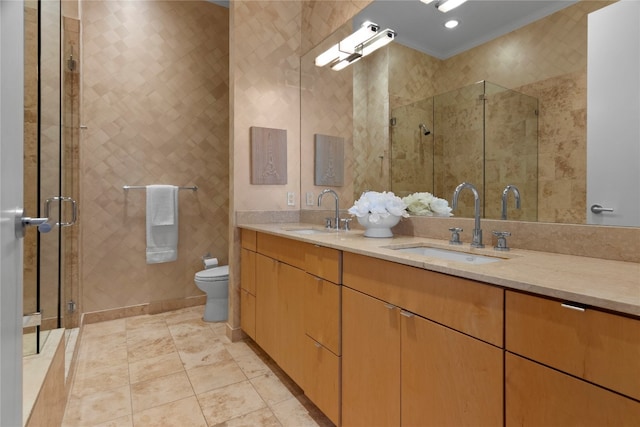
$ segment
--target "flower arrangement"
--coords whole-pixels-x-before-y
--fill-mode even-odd
[[[347,212],[359,218],[368,218],[369,222],[375,224],[381,222],[389,216],[402,217],[408,217],[409,215],[406,210],[406,205],[401,198],[397,196],[392,192],[383,192],[370,191],[362,193],[361,196]]]
[[[402,199],[410,213],[415,215],[430,216],[452,216],[451,209],[448,204],[448,201],[434,196],[428,192],[417,192],[407,196]]]

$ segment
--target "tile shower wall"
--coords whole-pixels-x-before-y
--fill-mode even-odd
[[[200,256],[209,251],[223,263],[228,261],[229,116],[228,55],[228,9],[203,1],[87,1],[82,4],[83,50],[82,121],[87,127],[81,135],[80,203],[82,312],[92,312],[181,299],[202,294],[193,283],[194,273],[202,268]],[[124,184],[135,185],[159,184],[198,185],[198,192],[179,191],[180,207],[178,261],[148,266],[145,261],[145,192],[140,190],[123,191]]]

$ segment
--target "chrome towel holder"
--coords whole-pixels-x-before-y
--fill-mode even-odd
[[[124,185],[123,188],[126,191],[131,190],[135,190],[146,189],[147,186],[137,185]],[[193,185],[195,186],[179,186],[178,189],[181,190],[190,190],[194,191],[194,192],[198,190],[198,185]]]

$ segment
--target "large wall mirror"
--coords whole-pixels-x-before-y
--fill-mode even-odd
[[[515,210],[510,198],[509,219],[532,221],[587,224],[586,201],[587,15],[611,3],[606,1],[556,2],[516,1],[512,2],[472,1],[446,14],[418,1],[376,1],[304,55],[301,64],[301,191],[303,208],[315,208],[304,203],[308,193],[317,194],[322,188],[314,185],[314,134],[329,135],[345,139],[345,165],[344,186],[333,188],[340,194],[341,208],[348,208],[364,190],[391,190],[401,195],[417,191],[428,191],[451,202],[453,188],[462,181],[468,181],[483,189],[484,217],[500,219],[500,198],[503,187],[509,183],[518,185],[522,191],[522,210]],[[411,41],[403,41],[402,33],[411,34],[421,25],[430,38],[448,36],[442,29],[435,33],[427,32],[424,28],[442,25],[446,19],[462,17],[460,26],[473,24],[474,13],[462,14],[463,6],[484,7],[501,16],[501,7],[526,7],[543,2],[548,9],[529,14],[530,22],[505,22],[475,37],[474,45],[440,45],[422,48]],[[366,20],[372,20],[383,28],[390,27],[399,34],[393,42],[339,71],[314,65],[315,57],[353,32]],[[486,107],[493,108],[501,103],[504,107],[498,115],[504,123],[490,124]],[[478,151],[460,142],[476,131],[482,148]],[[488,152],[491,138],[498,138],[499,145],[492,153]],[[453,214],[464,217],[473,215],[470,209],[461,209]],[[452,106],[465,103],[470,106],[452,114]],[[507,148],[504,138],[510,138],[516,145]],[[447,126],[455,128],[456,134],[444,132]],[[462,207],[472,205],[471,199],[461,202]],[[427,178],[441,178],[439,185]],[[451,153],[445,162],[445,148]],[[516,117],[521,106],[523,115]]]

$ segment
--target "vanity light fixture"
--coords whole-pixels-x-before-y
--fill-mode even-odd
[[[367,21],[362,24],[361,28],[315,58],[315,66],[322,67],[329,64],[332,69],[337,71],[344,68],[392,41],[396,35],[395,31],[388,29],[380,31],[380,27],[377,24]]]
[[[444,13],[448,12],[456,8],[466,2],[468,0],[449,0],[441,1],[439,0],[436,4],[436,8],[440,11]]]

